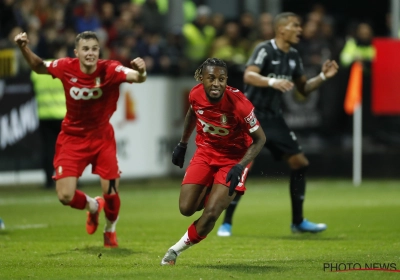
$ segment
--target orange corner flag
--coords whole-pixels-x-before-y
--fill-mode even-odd
[[[355,109],[360,105],[361,105],[362,95],[362,66],[361,62],[354,62],[351,69],[350,74],[349,80],[346,93],[344,104],[344,109],[346,113],[350,115],[353,114]]]

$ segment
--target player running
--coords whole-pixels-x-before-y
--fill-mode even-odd
[[[195,79],[200,82],[191,91],[189,97],[190,107],[185,118],[183,135],[179,143],[173,151],[172,162],[182,168],[189,138],[195,127],[197,132],[196,141],[197,149],[186,171],[181,187],[179,202],[180,213],[185,216],[191,216],[205,205],[204,210],[200,218],[193,222],[183,236],[176,244],[169,248],[161,262],[161,265],[174,265],[178,255],[188,248],[198,243],[206,237],[214,227],[215,223],[222,212],[238,193],[243,194],[246,189],[243,183],[247,175],[248,165],[258,154],[266,141],[264,132],[254,114],[254,107],[238,89],[227,86],[227,67],[224,61],[216,58],[209,58],[195,71]]]
[[[104,207],[106,222],[104,232],[104,247],[117,247],[116,227],[120,206],[120,199],[118,193],[118,187],[120,174],[116,156],[116,145],[113,128],[109,121],[116,108],[117,101],[119,97],[119,85],[124,82],[143,83],[146,79],[146,69],[144,61],[139,57],[131,61],[131,69],[123,66],[117,61],[99,59],[100,47],[98,39],[94,32],[86,31],[77,35],[75,43],[75,51],[76,58],[62,58],[46,63],[28,48],[29,41],[26,33],[16,34],[15,41],[32,70],[39,74],[49,74],[61,80],[65,90],[67,112],[62,124],[61,131],[57,139],[55,156],[53,163],[55,169],[56,191],[61,203],[80,210],[88,209],[86,227],[88,234],[93,234],[97,230],[99,214]],[[92,173],[100,176],[100,181],[104,197],[90,197],[83,192],[77,189],[77,181],[88,164],[92,164]]]

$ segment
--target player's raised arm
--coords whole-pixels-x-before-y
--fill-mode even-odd
[[[141,83],[145,81],[147,77],[146,68],[146,67],[145,63],[143,59],[138,57],[138,58],[133,59],[130,63],[132,68],[135,71],[130,71],[127,73],[126,80],[131,83],[133,82],[137,83]]]
[[[34,53],[31,50],[28,46],[29,41],[28,38],[27,34],[24,32],[15,36],[14,40],[20,49],[25,59],[28,63],[31,69],[35,72],[39,74],[49,74],[49,73],[46,66],[45,65],[43,60]]]
[[[338,65],[335,60],[326,60],[322,67],[322,70],[319,75],[316,76],[307,80],[306,76],[302,76],[295,80],[296,87],[299,92],[305,96],[306,96],[313,91],[321,86],[324,81],[333,77],[337,74],[339,66]]]

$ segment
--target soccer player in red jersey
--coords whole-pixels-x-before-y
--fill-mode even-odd
[[[115,229],[120,207],[120,199],[118,193],[118,188],[120,173],[118,166],[116,154],[116,144],[113,129],[109,121],[116,108],[117,101],[119,97],[119,85],[124,82],[143,83],[146,79],[146,69],[144,61],[139,57],[131,61],[131,68],[124,67],[117,61],[99,59],[100,48],[98,39],[95,32],[86,31],[77,35],[74,50],[76,58],[62,58],[46,63],[29,49],[28,45],[29,41],[26,33],[16,34],[15,41],[32,70],[39,74],[49,74],[61,80],[65,91],[67,112],[62,124],[61,131],[57,139],[55,156],[53,162],[55,170],[56,189],[58,197],[61,203],[80,210],[88,209],[86,229],[89,234],[93,234],[97,230],[99,214],[104,207],[106,219],[104,234],[104,247],[118,247]],[[103,193],[103,197],[90,197],[83,192],[76,189],[78,179],[88,164],[92,164],[92,173],[99,175]]]
[[[177,257],[181,252],[204,239],[212,230],[219,216],[227,207],[236,195],[242,195],[246,189],[243,183],[247,175],[248,167],[251,162],[258,154],[266,141],[266,137],[253,112],[254,107],[238,89],[227,86],[228,73],[225,62],[216,58],[209,58],[195,71],[195,79],[201,82],[191,90],[189,97],[190,107],[185,118],[183,134],[179,144],[173,150],[172,163],[182,168],[188,141],[192,132],[196,128],[196,141],[197,149],[186,171],[180,191],[179,206],[181,214],[185,216],[191,216],[199,209],[205,207],[201,217],[190,225],[187,231],[179,241],[169,249],[162,260],[160,265],[174,265]]]

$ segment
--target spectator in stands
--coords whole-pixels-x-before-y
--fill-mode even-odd
[[[66,112],[65,97],[63,85],[59,79],[54,79],[49,75],[40,75],[32,71],[31,74],[31,79],[38,107],[39,127],[39,131],[41,136],[42,150],[42,167],[45,173],[45,188],[52,189],[55,187],[55,183],[52,177],[54,173],[53,160],[55,153],[55,149],[57,137],[61,130],[61,124]],[[51,60],[65,57],[67,53],[67,48],[62,45],[58,45]]]
[[[100,21],[95,9],[94,5],[93,0],[81,0],[82,6],[82,14],[77,15],[75,21],[75,30],[78,34],[79,33],[86,31],[95,31],[101,27]]]
[[[250,55],[255,47],[260,43],[267,40],[271,40],[274,36],[273,23],[272,25],[273,20],[273,16],[271,14],[267,13],[263,13],[259,16],[258,23],[257,37],[252,43],[252,45],[249,50],[249,55]]]
[[[143,25],[144,27],[148,32],[155,33],[155,32],[164,33],[165,27],[166,25],[165,16],[160,13],[156,0],[146,0],[142,7],[142,13]]]
[[[319,37],[319,22],[314,20],[307,20],[303,26],[302,39],[297,45],[296,49],[298,50],[303,60],[304,67],[309,68],[314,68],[317,73],[320,69],[323,62],[329,58],[330,51],[329,50],[328,45],[323,39]]]
[[[373,35],[373,31],[371,25],[365,22],[362,22],[357,25],[356,30],[355,36],[348,38],[343,49],[340,55],[340,61],[342,66],[347,67],[351,65],[355,61],[361,61],[365,63],[371,62],[375,55],[375,49],[372,43]]]
[[[225,26],[225,18],[223,14],[221,13],[214,13],[211,18],[211,24],[214,28],[216,33],[215,36],[218,37],[223,35]]]
[[[0,2],[0,47],[3,46],[7,45],[10,43],[7,38],[17,24],[17,22],[13,5],[15,1],[13,0],[5,0]]]
[[[191,64],[191,68],[196,69],[197,67],[209,54],[210,49],[216,33],[215,29],[209,23],[210,18],[211,14],[211,9],[207,6],[199,6],[197,10],[197,14],[196,18],[193,22],[184,24],[183,29],[183,34],[186,40],[186,49],[185,53]]]
[[[241,37],[246,39],[250,41],[252,41],[256,40],[257,36],[257,30],[255,20],[253,14],[249,12],[245,12],[240,15],[240,33]]]
[[[217,37],[212,46],[210,57],[215,57],[221,59],[225,61],[227,65],[229,74],[229,79],[228,81],[231,86],[243,91],[243,78],[244,68],[243,66],[247,61],[250,43],[247,39],[241,37],[241,32],[240,27],[238,23],[232,21],[227,23],[225,27],[225,31],[223,35],[219,37]]]

